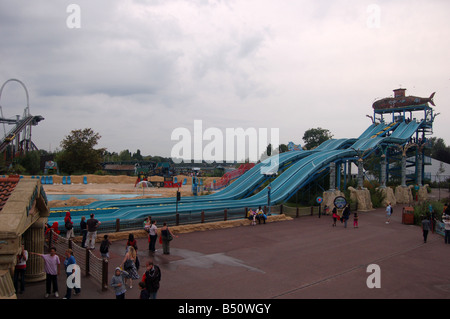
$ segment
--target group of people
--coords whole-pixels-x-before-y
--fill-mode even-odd
[[[157,293],[159,289],[159,283],[161,279],[161,271],[158,265],[156,265],[151,261],[146,261],[146,270],[139,282],[140,295],[139,298],[142,299],[156,299]],[[139,279],[134,275],[128,271],[120,267],[116,267],[115,272],[111,280],[110,285],[114,290],[116,299],[125,299],[126,290],[126,281],[131,278]],[[130,283],[130,288],[132,288]]]
[[[30,252],[31,255],[35,255],[43,259],[44,263],[44,270],[46,274],[46,287],[45,298],[48,298],[53,291],[54,296],[58,298],[59,296],[58,277],[60,274],[61,262],[59,257],[56,253],[56,247],[51,247],[48,254],[42,254]],[[75,295],[81,294],[81,289],[77,282],[76,271],[80,269],[76,267],[76,262],[72,249],[67,249],[65,252],[65,258],[63,263],[67,280],[72,282],[72,285],[67,285],[66,293],[63,299],[70,299],[72,295],[72,289],[75,289]],[[22,245],[22,252],[18,258],[21,262],[21,266],[23,270],[22,279],[23,281],[23,274],[26,267],[26,262],[28,258],[28,254]],[[24,289],[24,284],[21,280],[19,293],[23,293]],[[16,281],[16,275],[15,277],[15,286],[17,291],[19,285]],[[68,276],[72,276],[71,280],[69,280]]]
[[[336,224],[337,220],[339,220],[344,224],[344,228],[347,228],[347,224],[351,214],[350,210],[350,206],[351,205],[347,204],[342,211],[342,216],[340,215],[336,206],[333,208],[332,213],[333,222],[332,226],[336,228]],[[353,227],[357,229],[359,225],[358,220],[359,220],[358,213],[355,211],[353,215]]]
[[[265,224],[267,219],[267,216],[262,209],[260,205],[259,208],[255,211],[250,208],[247,213],[247,218],[251,221],[251,225],[253,226],[257,224],[256,223],[257,220],[260,225],[262,221],[264,225]]]
[[[129,234],[127,242],[125,255],[120,266],[116,267],[114,275],[111,280],[110,286],[114,288],[116,299],[124,299],[127,285],[131,289],[133,286],[133,281],[140,278],[138,272],[140,265],[139,258],[137,252],[138,251],[137,242],[133,234]],[[170,242],[174,238],[179,236],[174,235],[166,223],[163,223],[158,235],[158,229],[156,225],[156,221],[149,216],[144,222],[144,229],[148,234],[148,249],[151,254],[156,252],[156,244],[158,236],[163,250],[163,254],[170,254]],[[150,260],[146,264],[146,270],[139,282],[140,296],[141,299],[156,299],[157,292],[159,288],[159,282],[161,279],[161,269]],[[109,248],[110,243],[106,235],[101,245]],[[101,247],[102,257],[103,251]],[[109,256],[105,255],[104,258]]]
[[[120,266],[116,267],[115,272],[111,280],[110,286],[114,289],[117,300],[125,298],[126,284],[132,289],[133,281],[140,278],[138,271],[140,265],[139,258],[137,254],[138,249],[136,240],[133,234],[129,234],[129,237],[126,243],[125,255]],[[61,261],[56,252],[56,247],[52,246],[47,254],[42,254],[30,252],[30,254],[35,255],[43,259],[44,263],[44,270],[46,274],[46,287],[45,298],[48,298],[52,292],[57,299],[59,296],[58,277],[60,274],[60,269]],[[141,291],[140,296],[143,299],[156,298],[156,294],[159,288],[159,282],[161,278],[161,272],[158,266],[151,261],[146,262],[146,269],[139,283],[139,287]],[[83,215],[80,223],[80,227],[82,235],[82,240],[81,247],[94,250],[97,234],[97,230],[100,223],[92,213],[87,221]],[[17,258],[14,275],[14,285],[17,293],[22,294],[25,288],[25,277],[26,265],[29,258],[28,252],[23,245],[21,251],[17,254]],[[156,226],[156,221],[149,216],[144,223],[144,229],[148,232],[149,253],[155,253],[158,234],[158,229]],[[163,254],[170,254],[170,241],[178,236],[174,235],[165,222],[159,231],[160,244],[162,244]],[[67,249],[63,263],[67,278],[72,275],[78,269],[69,265],[76,265],[76,260],[71,249]],[[110,258],[109,251],[111,244],[109,236],[105,234],[99,248],[102,258],[106,260]],[[64,224],[66,229],[66,237],[69,239],[74,237],[73,230],[73,222],[69,212],[67,212],[64,220]],[[75,290],[74,294],[77,295],[81,293],[81,289],[75,284],[76,276],[72,276],[73,285],[68,285],[64,299],[70,299],[72,295],[72,290]],[[58,222],[54,222],[52,226],[46,225],[45,233],[47,236],[51,230],[54,234],[55,242],[60,232]]]
[[[422,230],[424,242],[425,244],[427,241],[427,237],[429,232],[434,230],[436,221],[438,221],[431,205],[430,206],[430,211],[422,217]],[[442,214],[442,221],[444,225],[444,244],[450,244],[450,207],[447,202],[444,206]]]
[[[155,248],[158,236],[158,229],[156,225],[156,221],[151,219],[151,216],[148,216],[144,222],[144,229],[148,234],[149,252],[153,253],[157,250]],[[174,238],[179,237],[172,233],[165,221],[160,229],[159,243],[162,244],[163,254],[170,254],[170,243]]]
[[[136,280],[140,278],[138,271],[140,267],[140,261],[137,253],[138,249],[137,242],[133,234],[130,234],[126,243],[126,250],[124,258],[122,261],[121,265],[115,268],[115,272],[111,279],[110,285],[114,290],[116,299],[125,299],[126,288],[127,284],[130,289],[133,287],[133,280]],[[161,279],[161,269],[151,261],[146,261],[146,270],[139,283],[140,293],[140,299],[156,299],[157,292],[159,288],[159,282]],[[106,236],[101,245],[102,246],[105,242],[109,248],[110,242]],[[155,221],[149,225],[156,225]],[[153,252],[157,250],[149,250]]]

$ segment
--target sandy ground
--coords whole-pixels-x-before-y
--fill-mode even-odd
[[[75,195],[80,194],[138,194],[137,198],[145,198],[172,197],[176,196],[177,188],[163,188],[153,187],[147,188],[135,187],[136,177],[130,176],[101,176],[95,175],[71,176],[71,184],[62,184],[62,176],[53,175],[53,185],[43,184],[46,194],[71,194]],[[67,206],[85,205],[97,200],[93,198],[79,199],[72,197],[68,200],[63,201],[59,200],[50,201],[48,206],[52,207]],[[183,181],[185,177],[188,183],[180,188],[181,196],[192,196],[192,190],[191,177],[181,175],[177,177],[178,181]],[[214,179],[218,180],[219,178],[204,178],[205,185],[210,185]],[[153,176],[149,181],[164,181],[163,177]],[[83,176],[87,176],[87,184],[83,183]]]

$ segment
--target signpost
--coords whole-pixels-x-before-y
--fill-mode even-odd
[[[321,203],[323,202],[323,198],[319,196],[319,197],[316,198],[317,205],[318,203],[319,205],[319,219],[321,216]]]

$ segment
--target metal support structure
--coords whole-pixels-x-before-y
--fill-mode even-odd
[[[406,187],[406,155],[404,154],[402,154],[401,163],[401,185],[402,187]]]
[[[363,169],[363,159],[361,158],[359,158],[357,162],[358,164],[358,183],[357,185],[358,189],[363,189],[364,187]]]
[[[330,162],[330,189],[328,190],[334,191],[336,187],[336,163],[332,162],[331,164]]]
[[[380,180],[380,188],[386,188],[386,184],[387,180],[386,175],[386,171],[387,161],[386,156],[384,153],[381,157],[381,163]]]

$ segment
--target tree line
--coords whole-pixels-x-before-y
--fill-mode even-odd
[[[90,128],[73,130],[60,143],[61,150],[50,153],[42,150],[30,152],[18,158],[7,168],[2,156],[0,159],[0,168],[3,174],[7,173],[30,174],[34,175],[41,173],[43,163],[42,158],[52,158],[57,164],[61,173],[66,174],[91,174],[102,169],[101,163],[110,162],[147,161],[173,163],[171,158],[159,156],[144,156],[139,149],[133,153],[126,149],[119,152],[110,152],[104,148],[97,148],[101,135]],[[302,138],[303,142],[303,149],[308,150],[315,148],[327,140],[333,137],[330,131],[319,127],[306,130]],[[442,138],[434,137],[429,139],[431,147],[427,149],[426,153],[433,158],[450,164],[450,146],[447,146]],[[279,154],[288,150],[287,144],[280,144],[278,148]],[[273,152],[272,146],[268,144],[266,152],[269,157]]]

